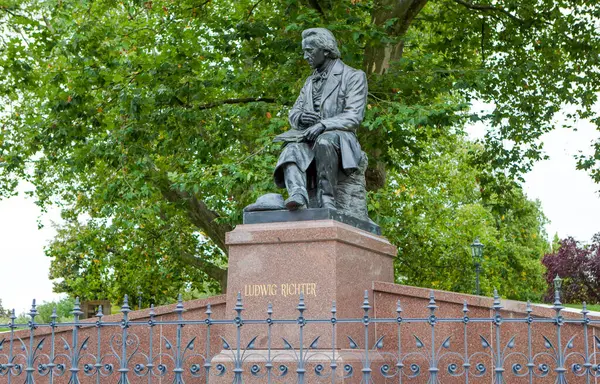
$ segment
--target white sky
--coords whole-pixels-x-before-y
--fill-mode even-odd
[[[0,298],[5,309],[16,309],[17,314],[29,309],[34,297],[39,303],[59,298],[60,297],[52,292],[52,282],[47,278],[51,259],[44,255],[43,248],[53,237],[55,232],[51,225],[51,220],[61,220],[58,210],[53,210],[42,216],[42,222],[46,225],[39,231],[37,223],[41,213],[39,207],[35,205],[33,199],[27,198],[21,195],[4,200],[0,200]],[[24,191],[28,189],[24,184],[20,191]]]
[[[580,123],[577,131],[558,129],[544,136],[545,150],[551,159],[536,164],[532,172],[527,175],[524,188],[529,198],[542,201],[543,211],[552,222],[546,227],[550,239],[556,232],[561,238],[572,236],[581,241],[589,241],[593,234],[600,231],[600,198],[596,192],[600,186],[593,183],[585,172],[575,170],[575,161],[572,157],[580,150],[588,150],[593,140],[600,136],[590,123]],[[32,200],[20,195],[0,202],[0,297],[5,308],[15,308],[18,313],[28,310],[32,299],[36,298],[39,302],[57,299],[58,295],[52,293],[52,284],[48,278],[50,259],[44,255],[43,248],[53,237],[55,233],[51,225],[51,221],[60,222],[59,210],[54,210],[42,216],[42,222],[46,225],[42,230],[38,230],[37,223],[40,213],[39,209]],[[482,127],[474,126],[469,130],[471,135],[477,138],[483,131]],[[25,185],[20,190],[27,190]]]
[[[600,224],[597,220],[600,216],[600,185],[594,183],[586,172],[576,170],[576,161],[574,156],[582,153],[588,155],[593,153],[592,144],[600,138],[600,133],[590,121],[575,121],[576,130],[562,128],[558,128],[542,136],[541,140],[544,144],[544,151],[550,158],[535,164],[531,172],[525,175],[525,182],[522,187],[530,200],[541,200],[543,211],[550,223],[545,227],[550,241],[556,233],[562,239],[568,236],[573,236],[577,241],[588,242],[596,232],[600,232]],[[468,135],[472,138],[482,138],[485,132],[485,128],[481,122],[467,128]],[[574,107],[564,107],[555,117],[555,124],[560,126],[560,121],[566,120],[565,116],[567,112],[574,113]],[[472,111],[490,111],[493,106],[489,104],[474,103]],[[600,104],[595,106],[596,111],[600,108]]]

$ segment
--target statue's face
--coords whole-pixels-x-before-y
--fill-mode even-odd
[[[302,41],[302,46],[304,54],[304,58],[314,70],[322,67],[325,64],[327,57],[326,51],[321,48],[317,47],[311,39]]]

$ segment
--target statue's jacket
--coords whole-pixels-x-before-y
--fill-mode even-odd
[[[364,117],[368,91],[366,76],[364,72],[345,65],[341,60],[337,59],[333,65],[322,90],[320,111],[321,121],[329,135],[334,134],[339,137],[341,162],[342,167],[348,174],[357,168],[362,156],[361,148],[356,136],[356,132]],[[274,179],[278,187],[285,188],[282,165],[289,163],[296,163],[301,170],[305,172],[314,160],[313,143],[290,143],[283,149],[274,172]],[[300,125],[300,116],[303,111],[315,111],[313,104],[313,74],[307,78],[298,98],[289,113],[289,119],[292,129],[301,130],[305,128]]]

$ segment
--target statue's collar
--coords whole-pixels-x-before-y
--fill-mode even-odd
[[[334,59],[336,60],[332,60],[322,72],[319,72],[316,68],[314,71],[312,75],[315,79],[319,77],[323,79],[327,79],[330,73],[337,73],[336,70],[338,66],[338,63],[341,63],[340,59]]]

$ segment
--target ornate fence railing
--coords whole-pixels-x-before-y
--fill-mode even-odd
[[[404,317],[401,302],[396,303],[395,317],[374,318],[367,293],[362,301],[363,317],[338,319],[335,302],[328,318],[309,318],[305,316],[307,308],[302,294],[296,307],[297,317],[277,319],[270,304],[263,319],[245,319],[242,298],[238,295],[233,318],[215,319],[209,304],[201,318],[185,319],[181,298],[170,316],[157,316],[151,308],[147,320],[131,320],[127,296],[122,307],[120,321],[105,321],[101,308],[91,322],[80,321],[82,313],[77,300],[73,312],[73,322],[57,323],[55,314],[49,324],[36,323],[37,312],[35,300],[29,313],[30,321],[26,324],[16,324],[14,313],[8,324],[0,325],[10,330],[0,334],[0,382],[51,383],[151,383],[155,382],[230,383],[322,382],[399,383],[522,383],[595,383],[600,374],[598,363],[600,338],[595,334],[599,319],[591,318],[584,305],[579,317],[564,318],[558,290],[555,296],[554,317],[537,317],[529,302],[523,316],[506,316],[497,294],[487,316],[469,317],[470,307],[464,304],[460,317],[438,317],[439,308],[432,292],[422,317]],[[312,327],[325,331],[325,337],[307,338],[306,330]],[[354,337],[339,334],[341,327],[352,327]],[[275,326],[282,333],[293,336],[275,339]],[[328,345],[320,345],[325,338]]]

